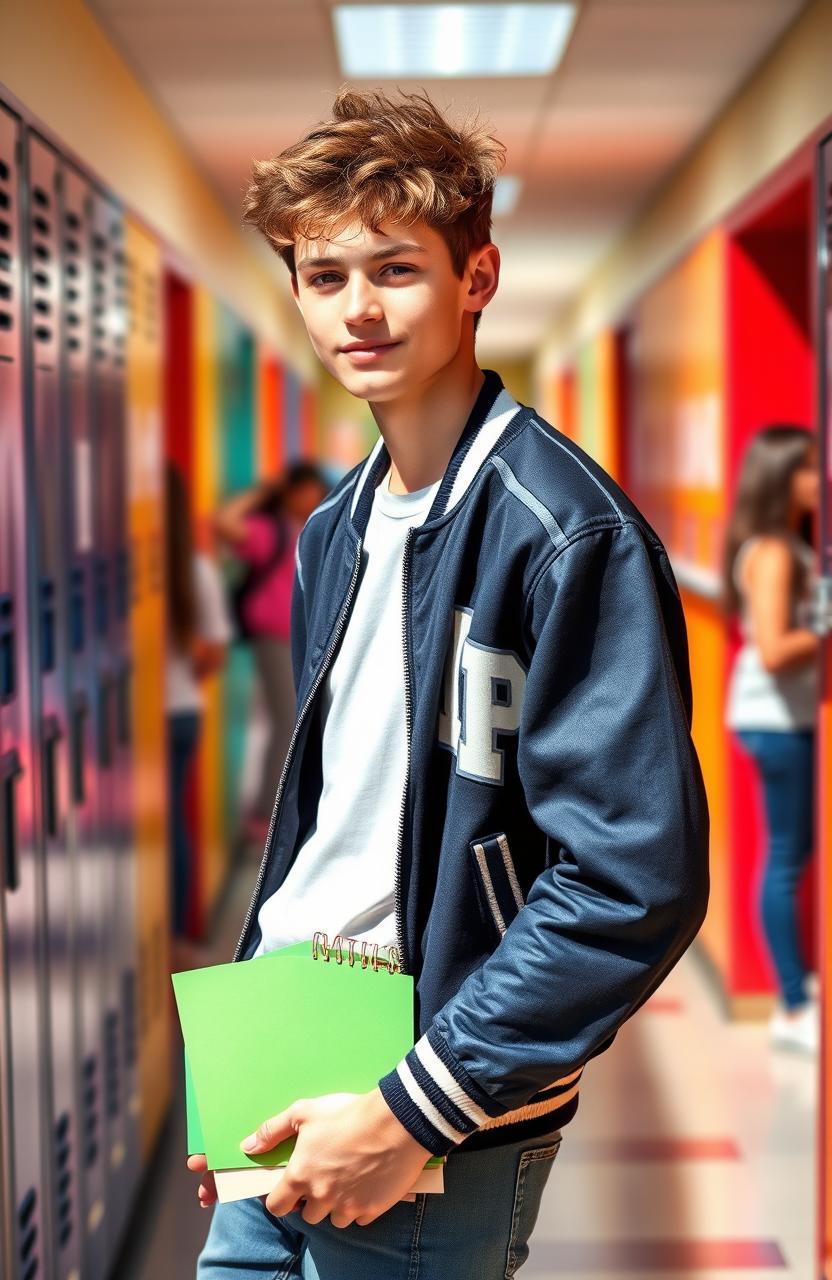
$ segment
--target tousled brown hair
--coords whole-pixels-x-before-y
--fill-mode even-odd
[[[243,205],[243,220],[257,228],[282,257],[291,273],[295,274],[294,245],[298,239],[329,238],[356,222],[376,233],[387,220],[408,224],[421,220],[441,234],[448,245],[455,273],[461,277],[470,251],[489,242],[494,180],[505,159],[505,148],[474,118],[454,127],[423,92],[403,93],[396,100],[377,90],[362,93],[342,88],[334,101],[331,118],[274,158],[254,162],[251,181]]]
[[[737,613],[741,602],[733,576],[733,567],[739,547],[749,537],[762,534],[786,536],[790,533],[789,518],[792,475],[806,464],[808,454],[815,442],[814,433],[804,426],[790,423],[776,423],[764,427],[752,438],[743,456],[735,499],[727,527],[724,548],[721,603],[723,614],[730,617]],[[799,535],[807,542],[812,542],[812,519],[807,512],[802,520]],[[805,569],[798,560],[793,590],[800,595],[805,585]]]

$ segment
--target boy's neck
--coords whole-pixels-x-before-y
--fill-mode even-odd
[[[395,494],[412,492],[426,487],[441,479],[483,384],[485,376],[472,358],[467,358],[464,363],[455,361],[446,367],[427,384],[421,384],[411,392],[393,401],[369,404],[391,458],[390,491]]]

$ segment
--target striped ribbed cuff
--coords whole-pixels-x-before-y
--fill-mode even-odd
[[[482,1091],[454,1058],[441,1036],[432,1027],[390,1074],[378,1082],[382,1095],[399,1121],[417,1141],[434,1155],[445,1155],[490,1118],[503,1114],[506,1110]]]

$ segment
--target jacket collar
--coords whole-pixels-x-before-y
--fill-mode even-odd
[[[459,502],[467,491],[481,466],[521,407],[505,388],[496,371],[485,369],[483,384],[455,446],[433,503],[424,524],[444,514]],[[386,473],[390,464],[390,454],[381,438],[365,462],[355,486],[350,513],[352,522],[360,537],[366,531],[376,486]]]

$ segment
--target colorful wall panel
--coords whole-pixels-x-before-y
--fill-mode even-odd
[[[301,427],[302,408],[301,403],[301,383],[299,377],[291,369],[286,369],[283,382],[284,402],[285,457],[287,462],[294,461],[302,455],[303,445]]]
[[[204,712],[196,775],[195,814],[198,845],[190,927],[195,936],[202,936],[209,925],[216,901],[223,884],[228,859],[225,817],[226,778],[224,752],[224,706],[222,673],[202,681]],[[202,286],[195,286],[193,294],[194,410],[192,429],[192,508],[199,544],[211,550],[210,521],[219,501],[222,463],[220,412],[219,329],[218,308],[212,296]]]
[[[256,349],[253,336],[227,307],[219,303],[217,310],[220,357],[218,390],[220,419],[219,456],[223,487],[222,498],[250,488],[256,478],[257,440],[255,416],[256,398]],[[253,663],[249,646],[236,644],[230,647],[223,675],[223,721],[224,829],[229,840],[237,829],[239,780],[246,748],[253,677]]]
[[[316,390],[309,384],[303,382],[300,393],[300,446],[301,456],[308,459],[316,458],[319,452],[318,419],[318,408]]]
[[[263,478],[272,478],[280,474],[283,464],[283,373],[282,366],[277,356],[262,344],[257,345],[257,429],[256,462],[257,474]]]
[[[694,711],[693,732],[705,779],[711,815],[711,899],[700,940],[731,997],[734,987],[732,852],[727,790],[728,744],[722,722],[727,658],[727,633],[717,601],[725,507],[726,370],[724,301],[726,245],[723,233],[714,232],[640,300],[634,311],[628,342],[631,416],[627,462],[630,492],[667,546],[683,592],[690,645]]]
[[[621,356],[618,338],[613,331],[605,331],[581,348],[577,362],[576,399],[576,440],[615,480],[620,480],[620,457],[623,428],[623,410],[620,367]]]
[[[125,250],[128,266],[130,324],[127,348],[128,503],[133,576],[131,623],[133,663],[132,693],[134,834],[136,855],[138,971],[138,1029],[141,1151],[146,1160],[158,1135],[171,1096],[169,1062],[170,1005],[168,972],[169,902],[166,728],[164,704],[165,640],[164,499],[164,446],[162,412],[162,355],[164,334],[160,253],[158,244],[139,226],[128,220],[125,229]]]

